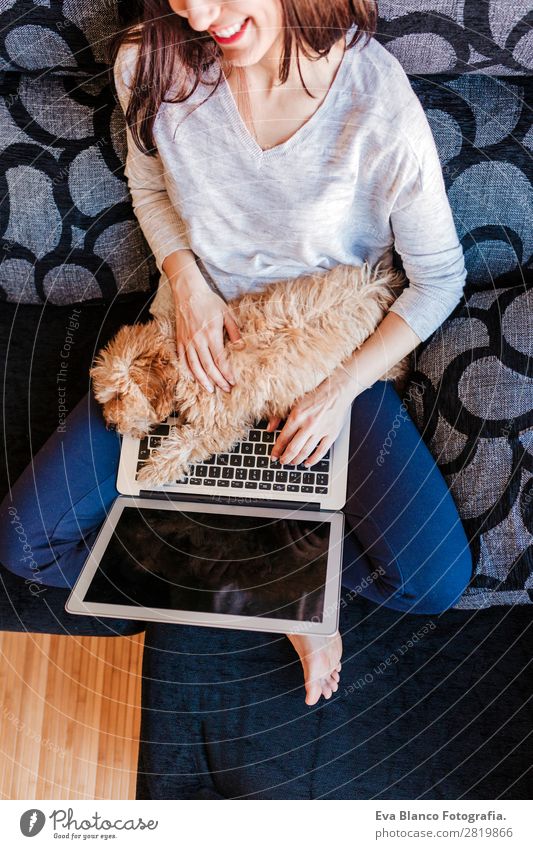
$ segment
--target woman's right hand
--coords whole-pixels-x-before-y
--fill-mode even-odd
[[[229,393],[235,381],[224,347],[224,326],[231,341],[236,341],[242,337],[232,312],[224,300],[211,289],[199,271],[196,269],[188,278],[183,278],[173,287],[176,321],[176,334],[177,352],[183,367],[210,392],[214,392],[214,383]]]

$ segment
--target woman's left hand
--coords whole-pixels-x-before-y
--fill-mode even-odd
[[[306,465],[311,466],[322,459],[341,431],[346,414],[355,396],[348,389],[346,379],[335,372],[313,390],[302,397],[292,409],[272,449],[272,458],[279,458],[281,463],[297,465],[306,461]],[[269,418],[268,431],[275,429],[282,419],[273,416]]]

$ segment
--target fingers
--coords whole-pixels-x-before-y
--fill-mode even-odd
[[[301,426],[294,421],[289,416],[272,449],[271,455],[274,459],[279,457],[281,462],[286,462],[282,458],[283,453],[296,433],[297,433]]]
[[[267,431],[272,431],[276,429],[279,425],[281,421],[281,417],[277,416],[271,416],[269,420],[269,423],[267,427]]]
[[[332,443],[328,437],[323,437],[317,444],[316,437],[312,437],[302,444],[305,436],[296,439],[288,440],[284,443],[286,447],[283,450],[278,447],[283,431],[282,431],[271,453],[274,459],[278,458],[282,464],[298,465],[303,463],[309,468],[316,464],[324,457]]]
[[[195,349],[191,342],[186,348],[186,353],[189,366],[192,373],[198,382],[209,392],[213,392],[214,388],[207,376],[201,364]]]
[[[206,294],[201,294],[193,300],[193,296],[186,298],[184,302],[176,305],[176,337],[178,353],[182,344],[182,363],[186,366],[189,373],[211,393],[216,385],[227,393],[236,382],[224,345],[224,326],[227,325],[229,340],[236,341],[242,337],[231,310],[225,307],[224,302],[214,293]]]
[[[317,463],[324,457],[332,443],[326,436],[318,444],[314,452],[308,457],[307,464],[311,466]]]
[[[231,310],[227,309],[224,314],[224,321],[228,335],[230,341],[238,341],[241,337],[239,329]]]
[[[213,354],[213,358],[216,365],[223,377],[229,384],[234,385],[236,381],[235,377],[227,356],[227,352],[224,346],[220,347],[215,346],[211,349]]]
[[[224,357],[224,351],[219,351],[213,355],[212,351],[206,345],[197,347],[191,342],[185,347],[182,343],[178,343],[178,353],[181,347],[186,353],[186,362],[189,372],[210,392],[214,392],[214,383],[227,392],[231,391],[231,386],[235,384],[235,379],[229,366]],[[225,366],[228,380],[224,373],[223,364]],[[217,368],[217,362],[222,368]]]
[[[182,369],[188,377],[194,379],[194,375],[190,367],[188,362],[184,344],[181,342],[177,342],[177,351],[180,364]]]
[[[222,339],[212,342],[209,347],[204,343],[199,344],[196,349],[200,362],[208,378],[212,383],[217,385],[222,389],[227,392],[231,391],[231,386],[214,362],[213,353],[211,346],[212,344],[216,351],[223,349]]]
[[[305,461],[308,457],[312,450],[316,448],[317,442],[316,437],[312,437],[308,439],[301,450],[293,456],[293,459],[289,461],[297,465]],[[292,448],[292,442],[291,445]]]
[[[210,335],[198,335],[190,341],[186,347],[187,354],[191,370],[200,383],[210,392],[214,392],[214,385],[218,385],[223,391],[229,392],[231,387],[225,376],[216,365],[214,357],[220,358],[223,354],[224,349],[223,338],[223,328],[221,326],[211,330]]]
[[[284,464],[297,464],[306,458],[311,450],[315,448],[317,441],[316,436],[309,436],[308,431],[303,428],[292,435],[290,439],[283,443],[283,436],[284,428],[281,432],[278,438],[278,442],[285,446],[279,449],[275,454],[275,445],[272,452],[273,456],[279,456],[280,462]]]

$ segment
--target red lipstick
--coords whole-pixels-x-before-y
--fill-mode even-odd
[[[215,39],[216,42],[222,45],[227,45],[232,44],[239,40],[243,36],[247,29],[251,18],[247,18],[244,22],[240,30],[233,35],[229,37],[225,38],[221,36],[217,36],[213,31],[210,31],[211,36]]]

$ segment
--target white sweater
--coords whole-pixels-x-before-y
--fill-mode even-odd
[[[436,147],[425,113],[399,61],[374,39],[363,49],[360,43],[345,53],[330,89],[317,111],[289,140],[263,152],[246,128],[225,79],[209,98],[210,86],[202,85],[185,103],[162,103],[153,126],[158,155],[144,156],[134,145],[129,129],[126,173],[136,215],[162,275],[159,287],[168,282],[161,267],[165,257],[177,249],[192,249],[208,282],[225,300],[275,281],[329,268],[339,263],[361,265],[364,261],[392,263],[393,244],[401,257],[409,283],[391,306],[423,340],[439,327],[461,298],[466,276],[463,254],[450,209]],[[125,112],[138,46],[121,46],[114,69],[118,97]]]

